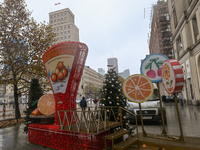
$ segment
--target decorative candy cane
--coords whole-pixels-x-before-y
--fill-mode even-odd
[[[5,109],[6,111],[5,105],[3,105],[3,116],[5,116]]]

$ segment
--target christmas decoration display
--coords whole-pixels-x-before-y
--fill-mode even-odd
[[[162,76],[161,78],[162,72],[162,65],[164,61],[170,59],[165,56],[161,54],[153,53],[155,54],[152,54],[146,57],[142,62],[141,67],[140,65],[140,70],[141,74],[142,74],[149,77],[150,79],[153,83],[157,82],[161,82],[162,80]]]
[[[87,46],[83,43],[71,41],[60,43],[58,44],[53,46],[44,53],[42,58],[51,87],[52,88],[55,100],[55,112],[59,111],[57,110],[61,110],[74,109],[76,106],[76,94],[83,70],[84,65],[87,55],[88,50]],[[51,77],[53,73],[58,73],[57,76],[57,80],[53,81]],[[59,114],[55,113],[55,124],[58,125],[58,115]],[[64,73],[65,71],[61,71],[65,68],[66,68],[66,76],[64,78]],[[60,116],[63,118],[64,113]],[[54,70],[58,68],[58,71]],[[59,74],[60,72],[60,76],[59,78]]]
[[[38,109],[37,107],[31,114],[32,115],[39,116],[43,114],[38,110]]]
[[[180,93],[182,91],[184,83],[184,77],[182,68],[180,64],[177,60],[173,59],[169,59],[171,60],[167,60],[163,63],[162,68],[162,82],[164,86],[166,91],[170,94],[176,93]]]
[[[53,93],[55,101],[55,123],[47,124],[37,123],[33,123],[29,125],[28,130],[28,137],[29,141],[34,143],[39,144],[53,148],[58,149],[66,149],[70,150],[79,149],[95,149],[99,150],[103,149],[105,145],[104,136],[110,134],[110,130],[106,129],[102,131],[95,134],[78,132],[73,131],[61,130],[60,120],[64,120],[65,110],[74,110],[76,107],[76,95],[81,78],[85,62],[87,56],[88,50],[87,46],[83,43],[71,41],[67,41],[53,46],[49,49],[43,54],[43,60],[46,71]],[[53,112],[46,112],[39,109],[45,114],[50,114]],[[46,101],[46,106],[50,106],[50,101]],[[72,113],[69,113],[69,117],[73,118]],[[68,125],[68,120],[62,125]],[[104,91],[105,88],[101,91],[106,94],[109,93]],[[105,97],[105,101],[107,101],[107,97]],[[74,123],[73,121],[70,123]],[[101,105],[104,106],[104,104]]]
[[[146,76],[139,74],[135,74],[130,76],[124,81],[123,88],[123,92],[126,97],[131,101],[133,102],[140,103],[144,102],[150,99],[153,94],[154,90],[153,84],[150,79]]]
[[[124,97],[121,89],[122,89],[119,79],[119,77],[115,70],[111,68],[105,76],[104,86],[102,88],[103,93],[102,93],[100,101],[101,106],[120,106],[124,108],[127,106],[126,99],[124,102]],[[123,125],[124,128],[126,129],[130,129],[130,124],[129,126],[128,119],[123,117],[126,116],[126,112],[124,111],[122,111]],[[118,110],[113,110],[115,111],[117,111],[113,113],[117,114]],[[104,92],[109,91],[106,93]]]
[[[166,91],[170,94],[173,94],[174,96],[175,103],[176,107],[178,120],[180,129],[180,134],[179,141],[184,142],[184,138],[182,128],[181,120],[178,107],[177,100],[177,96],[176,94],[181,92],[183,88],[184,82],[184,77],[182,68],[180,64],[177,60],[173,59],[169,59],[171,60],[165,60],[162,66],[162,82]]]
[[[37,79],[32,79],[30,85],[28,93],[28,107],[26,111],[25,112],[26,116],[25,119],[25,123],[24,132],[27,133],[28,133],[28,128],[29,124],[38,122],[38,120],[36,119],[30,118],[30,116],[34,109],[35,110],[37,107],[37,102],[39,99],[43,94],[43,90],[40,85],[39,82],[39,80]],[[40,114],[40,112],[36,113],[39,114]]]
[[[38,104],[38,110],[44,115],[51,115],[55,113],[55,100],[53,94],[48,94],[44,95],[39,99]]]

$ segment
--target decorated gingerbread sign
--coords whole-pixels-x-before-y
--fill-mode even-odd
[[[180,93],[182,91],[184,83],[184,77],[182,68],[180,64],[177,60],[173,59],[168,60],[164,61],[163,65],[162,66],[162,81],[164,86],[166,90],[169,94]]]
[[[143,60],[140,68],[141,74],[142,74],[149,77],[151,81],[155,83],[156,82],[161,82],[162,80],[161,75],[162,71],[161,73],[162,68],[161,68],[164,61],[168,59],[167,57],[161,54],[154,53],[156,54],[152,54],[148,56]]]

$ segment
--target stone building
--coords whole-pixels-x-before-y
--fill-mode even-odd
[[[170,23],[172,35],[172,42],[174,50],[175,57],[180,63],[183,69],[184,73],[184,88],[182,92],[182,97],[185,103],[196,105],[200,105],[200,36],[199,32],[200,26],[200,1],[198,0],[169,0],[167,1],[168,5],[168,9],[170,18]]]
[[[79,94],[77,96],[78,99],[81,99],[83,95],[84,97],[85,95],[86,99],[90,98],[94,98],[95,96],[97,97],[101,96],[98,94],[100,94],[100,90],[103,86],[104,76],[103,76],[95,71],[96,70],[91,69],[89,66],[85,66],[83,72],[83,76],[82,74],[81,80],[79,86],[79,90],[78,88]]]
[[[64,8],[66,9],[63,9],[52,12],[49,13],[49,22],[52,26],[53,28],[53,32],[56,33],[56,42],[51,45],[62,42],[67,41],[79,41],[79,30],[75,24],[74,19],[74,15],[69,8]]]

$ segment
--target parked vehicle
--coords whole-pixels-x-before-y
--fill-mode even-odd
[[[81,100],[80,99],[76,99],[76,103],[80,103]]]
[[[141,103],[142,110],[142,115],[143,121],[159,122],[162,121],[162,117],[161,113],[160,102],[158,94],[158,91],[156,87],[152,96],[147,102]],[[128,110],[134,114],[137,115],[137,120],[140,121],[141,121],[139,105],[140,104],[128,101]],[[162,105],[163,112],[165,124],[167,124],[166,114],[166,110],[163,104]],[[131,123],[135,123],[135,118],[134,116],[129,114],[128,117],[129,118]]]
[[[166,96],[166,98],[163,98],[163,96],[162,96],[162,100],[164,103],[175,102],[174,97],[174,95],[170,95],[172,96]],[[177,97],[177,101],[179,104],[179,99],[180,99],[178,94]]]
[[[3,105],[3,103],[4,102],[0,101],[0,105]]]

